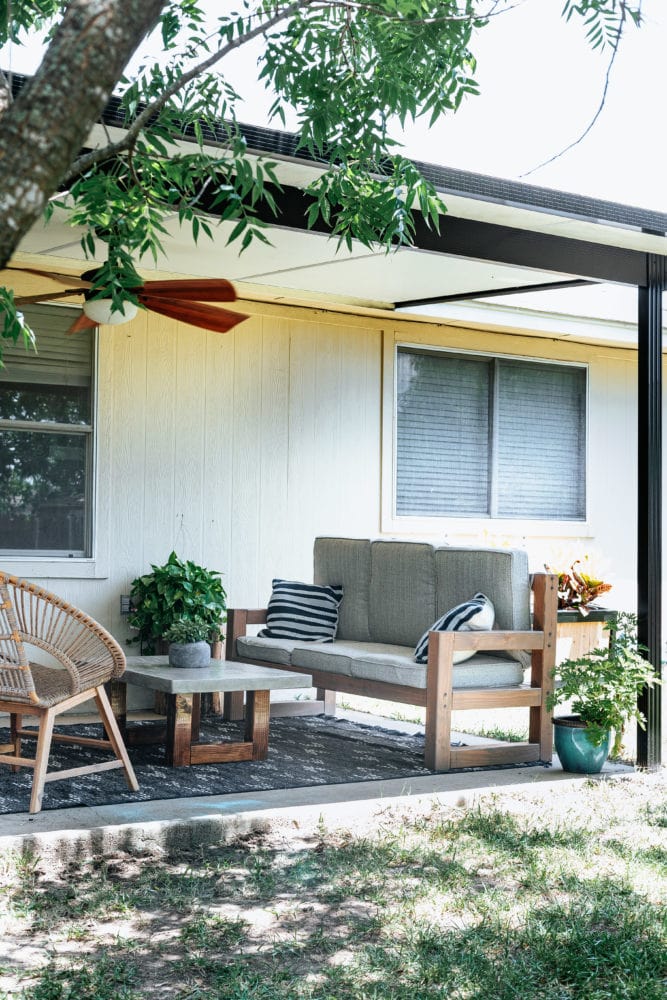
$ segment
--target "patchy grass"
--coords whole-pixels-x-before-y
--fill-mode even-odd
[[[85,860],[58,871],[31,855],[2,859],[0,876],[0,999],[26,1000],[142,1000],[155,997],[188,1000],[409,1000],[447,997],[466,1000],[664,1000],[667,982],[667,779],[664,773],[603,782],[582,782],[569,792],[555,784],[551,795],[501,792],[468,810],[438,808],[418,816],[387,810],[358,831],[287,828],[187,854],[112,857]]]
[[[522,742],[528,740],[528,710],[510,708],[479,711],[452,711],[452,727],[453,731],[510,742]],[[337,704],[339,708],[394,720],[423,726],[425,721],[425,710],[419,707],[392,702],[380,701],[364,697],[344,694],[338,696]]]

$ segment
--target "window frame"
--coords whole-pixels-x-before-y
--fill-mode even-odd
[[[108,544],[101,544],[105,537],[108,543],[109,525],[109,503],[103,499],[108,493],[109,469],[100,460],[101,447],[100,430],[103,425],[100,413],[100,349],[99,326],[91,331],[92,344],[90,398],[90,424],[69,424],[4,420],[0,421],[0,429],[24,429],[36,432],[62,434],[80,434],[86,436],[86,488],[85,499],[87,511],[86,548],[83,554],[49,550],[0,550],[0,557],[3,569],[18,576],[72,579],[84,578],[105,579],[109,574],[109,561]],[[81,312],[69,306],[45,305],[40,308],[67,309],[76,317]],[[36,379],[25,384],[38,385],[41,381]]]
[[[382,477],[381,492],[381,528],[382,532],[447,537],[475,536],[478,540],[480,534],[489,536],[554,537],[558,536],[583,538],[592,536],[590,521],[590,366],[587,362],[514,353],[435,344],[431,342],[399,339],[397,334],[385,330],[383,349]],[[584,369],[586,380],[584,408],[585,430],[584,464],[585,470],[586,511],[583,519],[569,519],[509,518],[478,514],[466,515],[403,515],[397,513],[397,437],[398,353],[400,349],[424,353],[447,354],[489,360],[503,360]]]

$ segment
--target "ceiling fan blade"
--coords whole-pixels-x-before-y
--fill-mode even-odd
[[[150,295],[159,296],[163,295],[172,300],[207,302],[233,301],[237,298],[234,286],[225,279],[186,279],[145,282],[140,291]]]
[[[82,294],[82,289],[70,289],[60,292],[35,294],[26,296],[15,297],[14,301],[17,306],[22,306],[42,302],[49,302],[53,300],[61,299],[73,295],[78,296]]]
[[[75,286],[76,289],[82,290],[86,290],[90,288],[92,282],[83,280],[77,276],[58,272],[54,272],[28,267],[14,266],[8,265],[3,269],[27,273],[43,277],[66,284]]]
[[[66,332],[68,336],[88,329],[95,328],[98,324],[82,313],[72,324]]]
[[[249,317],[245,314],[233,312],[228,310],[195,302],[186,303],[161,297],[155,297],[142,292],[138,296],[139,300],[146,308],[173,319],[216,332],[223,333]]]

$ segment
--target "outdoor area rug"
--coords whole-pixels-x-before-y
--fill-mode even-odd
[[[121,770],[100,772],[46,784],[42,809],[56,809],[161,799],[181,798],[299,787],[427,776],[433,773],[423,765],[424,737],[339,719],[313,716],[271,719],[268,757],[265,761],[206,764],[177,768],[166,767],[164,745],[158,744],[131,747],[129,751],[139,784],[138,792],[129,791]],[[27,811],[32,781],[32,770],[26,768],[14,774],[8,766],[0,765],[0,814]],[[91,748],[53,743],[49,766],[50,770],[67,768],[110,758]],[[240,724],[224,722],[216,718],[202,720],[200,742],[242,738]],[[101,726],[65,726],[55,731],[101,736]],[[0,728],[0,744],[9,739],[8,730]],[[34,743],[25,742],[27,755],[34,755]]]

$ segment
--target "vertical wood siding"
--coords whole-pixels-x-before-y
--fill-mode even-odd
[[[131,324],[99,331],[97,575],[90,579],[40,577],[43,584],[81,606],[123,638],[128,631],[119,614],[119,594],[128,593],[131,580],[167,558],[171,550],[222,572],[231,605],[264,606],[273,575],[312,580],[312,543],[318,533],[375,536],[381,532],[382,420],[391,399],[391,386],[383,388],[383,338],[545,358],[586,362],[590,365],[589,471],[591,543],[603,548],[619,574],[632,580],[634,563],[635,471],[636,356],[632,352],[392,319],[386,335],[384,319],[287,306],[242,303],[252,317],[227,335],[208,333],[144,312]]]

